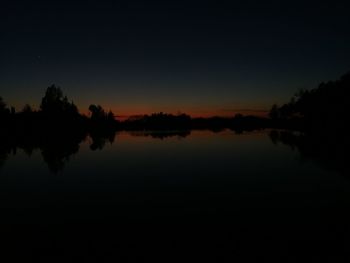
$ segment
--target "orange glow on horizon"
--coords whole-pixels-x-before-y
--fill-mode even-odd
[[[129,117],[136,116],[150,115],[154,113],[158,113],[160,112],[177,115],[178,114],[188,114],[193,118],[197,118],[204,117],[202,118],[217,117],[215,116],[222,117],[232,117],[237,114],[241,114],[245,116],[250,115],[250,116],[267,117],[267,110],[255,110],[253,109],[225,111],[215,110],[188,110],[180,111],[158,110],[152,110],[148,108],[141,108],[130,110],[132,109],[123,109],[110,107],[105,107],[101,106],[108,112],[110,110],[113,112],[117,119],[122,121],[128,119]],[[87,116],[90,116],[90,112],[87,110],[79,112]]]

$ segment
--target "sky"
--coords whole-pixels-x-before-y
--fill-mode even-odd
[[[107,110],[111,109],[117,116],[125,116],[162,111],[172,113],[185,112],[195,116],[229,116],[239,112],[246,114],[263,114],[275,103],[285,103],[297,90],[314,88],[322,81],[336,79],[350,70],[350,5],[339,1],[199,1],[88,1],[26,1],[6,0],[0,3],[0,96],[9,104],[20,110],[26,102],[37,109],[47,87],[53,84],[60,86],[65,94],[77,104],[81,112],[85,113],[90,104],[100,104]]]

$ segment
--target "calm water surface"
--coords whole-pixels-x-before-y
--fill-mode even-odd
[[[30,155],[20,148],[3,159],[0,169],[0,189],[1,229],[2,239],[6,244],[5,248],[38,256],[43,260],[70,260],[73,255],[89,260],[122,257],[142,258],[149,255],[179,260],[190,251],[194,258],[227,259],[239,258],[244,260],[275,259],[297,260],[306,250],[314,260],[325,257],[335,260],[342,260],[346,255],[349,238],[350,179],[334,169],[329,169],[318,162],[305,157],[295,148],[271,139],[270,131],[261,131],[237,134],[231,131],[216,133],[208,131],[193,131],[187,135],[162,136],[156,134],[137,132],[121,132],[116,134],[113,143],[106,141],[91,150],[92,139],[88,138],[79,145],[79,150],[74,154],[43,160],[42,150],[34,150]]]

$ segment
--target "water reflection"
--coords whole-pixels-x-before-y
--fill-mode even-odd
[[[62,133],[58,134],[52,133],[43,133],[41,134],[27,134],[23,136],[13,136],[2,138],[0,150],[0,159],[1,157],[0,165],[3,165],[5,160],[11,155],[15,156],[19,150],[23,150],[26,155],[30,157],[34,151],[39,150],[41,153],[43,160],[47,165],[50,171],[55,174],[62,171],[69,160],[71,156],[79,152],[79,144],[86,138],[86,134],[74,133]]]
[[[91,132],[90,137],[92,140],[91,145],[90,143],[90,148],[92,151],[101,150],[105,147],[106,143],[108,142],[111,144],[113,144],[115,140],[116,136],[116,133],[114,132],[108,131],[103,133],[99,132],[92,133]]]
[[[101,133],[84,134],[42,134],[37,136],[29,135],[18,138],[16,137],[2,138],[0,146],[0,170],[8,158],[17,154],[18,150],[22,150],[27,156],[31,156],[34,151],[40,151],[42,156],[43,161],[47,164],[49,171],[55,174],[62,172],[72,156],[79,152],[81,143],[88,142],[90,151],[103,150],[106,144],[112,145],[118,137],[120,133],[110,132]],[[311,160],[319,166],[325,169],[336,171],[343,174],[349,174],[349,167],[347,163],[346,153],[349,148],[349,139],[344,136],[331,136],[320,133],[314,134],[281,130],[274,130],[266,132],[260,132],[268,135],[272,143],[276,146],[280,144],[289,146],[291,150],[297,150],[299,156],[299,160],[303,162]],[[121,133],[127,134],[131,138],[146,138],[164,140],[171,138],[184,139],[192,135],[190,130],[173,131],[130,131]],[[234,130],[232,131],[226,130],[202,131],[202,134],[212,134],[212,136],[221,136],[224,134],[230,133],[234,136],[238,137],[242,134],[253,133]],[[201,133],[197,133],[193,136],[197,136]]]
[[[4,164],[7,158],[8,152],[4,150],[6,150],[7,149],[2,149],[2,146],[0,149],[0,170],[1,168]]]
[[[155,139],[159,139],[161,140],[172,137],[183,138],[185,138],[191,134],[191,131],[189,130],[178,130],[180,131],[174,130],[176,131],[131,131],[128,133],[132,136],[139,137],[139,136],[146,137],[150,137]]]
[[[288,146],[293,150],[298,150],[301,162],[312,161],[324,169],[336,171],[347,176],[349,173],[349,168],[347,154],[350,146],[349,141],[349,137],[336,134],[324,133],[320,130],[318,133],[282,131],[274,130],[269,133],[270,140],[276,145],[280,143]]]
[[[46,136],[16,140],[2,140],[0,151],[2,169],[0,179],[1,238],[15,247],[26,247],[30,253],[39,247],[41,252],[70,249],[79,256],[92,247],[100,262],[108,246],[112,252],[118,247],[127,254],[145,253],[152,249],[161,250],[175,246],[175,250],[164,253],[174,256],[184,245],[197,256],[204,251],[212,251],[213,263],[220,252],[218,246],[229,259],[234,253],[240,253],[244,259],[254,251],[259,255],[275,255],[280,252],[280,262],[293,251],[309,251],[312,255],[332,249],[332,254],[341,252],[345,237],[349,235],[350,183],[347,178],[321,168],[327,166],[339,172],[339,159],[345,151],[332,143],[318,145],[319,141],[305,134],[280,131],[261,131],[237,133],[228,129],[218,133],[195,130],[191,131],[153,133],[146,131],[133,131],[114,134],[102,134],[67,136]],[[309,150],[313,147],[331,149],[333,154],[319,153]],[[134,248],[138,251],[125,252],[124,247]],[[65,176],[48,176],[48,170],[53,173]],[[300,164],[300,160],[320,160]],[[16,245],[26,239],[25,245]],[[319,155],[328,157],[319,159]],[[176,243],[180,249],[176,251]]]
[[[18,150],[22,150],[26,155],[30,157],[34,151],[39,150],[40,151],[44,162],[47,164],[49,171],[55,174],[62,172],[65,166],[69,161],[71,157],[79,152],[80,144],[85,141],[89,141],[89,149],[93,151],[101,150],[105,147],[106,143],[113,144],[118,135],[114,132],[106,131],[108,132],[93,132],[89,134],[66,134],[62,133],[58,134],[42,134],[37,136],[30,134],[20,137],[16,137],[2,138],[0,146],[0,168],[4,165],[9,156],[15,156]],[[134,137],[147,137],[161,140],[172,137],[184,138],[191,134],[191,131],[185,130],[181,130],[179,131],[129,131],[128,134]]]

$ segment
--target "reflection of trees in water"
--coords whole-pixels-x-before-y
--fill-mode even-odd
[[[0,171],[3,166],[8,158],[10,154],[16,154],[16,147],[13,147],[13,146],[10,140],[7,140],[7,138],[3,136],[2,137],[0,132]]]
[[[66,138],[61,139],[49,141],[41,146],[41,152],[43,159],[48,166],[49,170],[55,174],[62,171],[64,168],[65,164],[69,162],[70,157],[75,154],[79,151],[79,145],[82,140],[78,139]]]
[[[7,153],[2,151],[2,149],[0,149],[0,170],[1,168],[4,164],[7,159],[8,155]]]
[[[161,139],[161,140],[172,137],[184,138],[190,135],[192,131],[188,130],[176,130],[174,131],[130,131],[129,134],[136,137],[148,137],[156,139]]]
[[[106,142],[106,138],[98,137],[91,137],[92,141],[91,146],[90,144],[90,148],[92,151],[101,150],[105,147]]]
[[[62,171],[72,156],[79,152],[81,142],[84,141],[88,134],[81,131],[71,132],[73,131],[66,132],[53,129],[50,129],[43,132],[37,130],[36,133],[25,133],[12,135],[6,134],[6,136],[0,136],[0,167],[2,167],[11,152],[14,156],[19,149],[29,156],[31,156],[35,150],[39,150],[40,151],[44,161],[52,173],[56,174]],[[106,143],[106,142],[113,143],[115,138],[115,132],[96,132],[89,133],[92,140],[90,147],[91,150],[103,149]]]
[[[92,141],[89,148],[94,151],[103,149],[107,143],[113,144],[116,136],[116,133],[109,130],[98,130],[92,131],[88,134],[83,132],[71,132],[73,131],[65,132],[61,130],[49,129],[49,130],[37,131],[34,133],[26,133],[11,135],[1,136],[0,153],[0,167],[2,167],[10,154],[15,155],[19,149],[29,156],[31,156],[35,150],[39,150],[50,171],[55,174],[62,172],[71,157],[79,152],[81,142],[89,135]],[[149,131],[135,132],[130,132],[131,135],[136,136],[144,136],[156,139],[164,139],[176,136],[180,138],[184,138],[190,134],[190,131],[185,130],[183,131],[171,131],[153,132]]]
[[[76,154],[79,150],[79,144],[82,142],[86,135],[77,133],[73,135],[69,135],[62,133],[56,133],[51,131],[50,133],[25,134],[2,137],[0,152],[0,165],[3,165],[10,152],[16,155],[18,149],[24,150],[22,151],[30,157],[35,150],[40,150],[44,161],[48,166],[49,170],[54,173],[57,173],[63,170],[65,165],[69,160],[70,156]]]
[[[347,154],[350,144],[349,137],[343,133],[323,133],[323,131],[299,133],[301,132],[281,131],[277,131],[275,130],[270,132],[269,136],[272,142],[275,144],[281,143],[295,149],[300,153],[302,160],[311,160],[327,170],[333,170],[341,173],[342,174],[348,174],[349,170]]]
[[[90,149],[93,151],[98,150],[102,150],[105,146],[108,141],[111,144],[113,144],[115,139],[116,133],[115,131],[110,130],[106,129],[108,130],[91,131],[89,135],[92,140],[92,142],[90,146]]]

